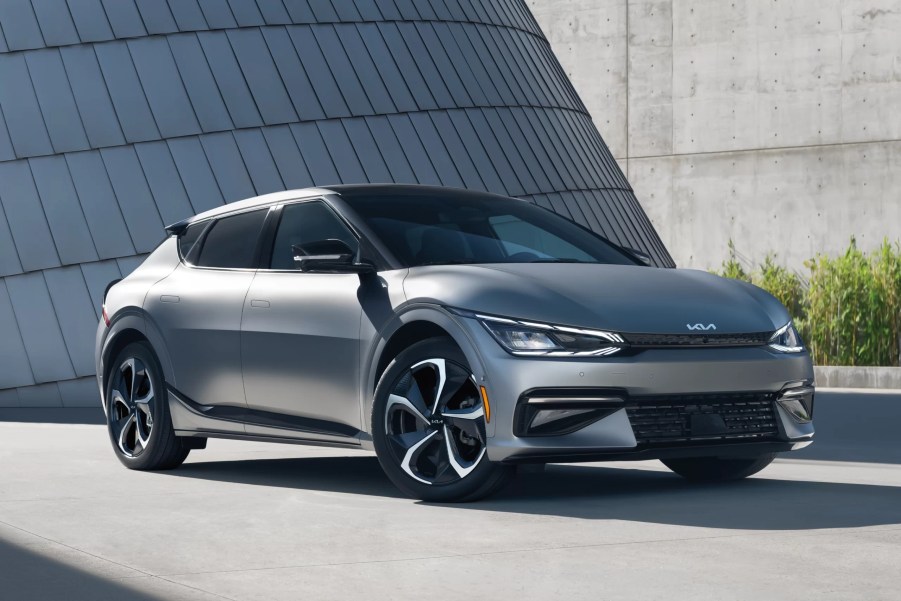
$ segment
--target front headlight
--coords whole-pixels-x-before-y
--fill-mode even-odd
[[[785,353],[797,353],[804,350],[803,343],[799,334],[790,321],[789,323],[776,331],[768,342],[769,347],[777,351]]]
[[[524,356],[607,356],[622,350],[626,345],[623,339],[616,333],[523,321],[479,314],[473,314],[503,348],[512,354]]]

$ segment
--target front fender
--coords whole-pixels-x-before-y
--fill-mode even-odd
[[[374,396],[378,363],[389,341],[403,326],[413,322],[428,322],[445,330],[463,352],[477,381],[484,381],[486,377],[485,363],[474,340],[466,329],[459,323],[458,318],[439,305],[424,303],[412,303],[407,305],[388,322],[377,335],[373,337],[368,349],[364,349],[361,373],[362,378],[361,385],[362,396],[361,400],[362,422],[364,431],[370,431],[370,418]]]

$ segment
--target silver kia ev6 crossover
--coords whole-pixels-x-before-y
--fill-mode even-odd
[[[431,501],[474,500],[501,488],[519,464],[657,458],[679,475],[698,481],[745,478],[767,466],[779,452],[800,448],[812,442],[813,364],[783,305],[760,288],[700,271],[651,267],[647,255],[620,246],[552,212],[522,200],[456,189],[399,185],[354,185],[287,191],[229,204],[167,227],[168,236],[133,274],[107,287],[96,343],[97,374],[112,447],[125,467],[144,470],[174,468],[213,437],[373,449],[387,476],[407,495]]]

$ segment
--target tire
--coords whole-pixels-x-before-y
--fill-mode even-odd
[[[108,433],[116,456],[127,468],[137,470],[163,470],[175,468],[183,463],[190,451],[189,445],[175,435],[169,410],[167,392],[158,359],[147,342],[137,342],[127,345],[115,358],[105,385]]]
[[[743,458],[728,458],[710,457],[688,458],[661,460],[669,469],[688,480],[702,482],[716,482],[740,480],[757,473],[769,465],[776,457],[775,452],[755,457]]]
[[[486,453],[487,440],[481,396],[465,356],[450,338],[434,338],[416,343],[399,354],[386,369],[376,389],[371,418],[373,442],[381,466],[391,481],[408,496],[431,502],[459,502],[474,501],[496,492],[508,481],[514,471],[511,467],[490,462]]]

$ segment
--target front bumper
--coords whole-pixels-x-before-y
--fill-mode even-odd
[[[586,359],[515,357],[505,352],[476,320],[461,317],[460,322],[475,343],[483,365],[473,370],[487,389],[491,404],[492,418],[488,426],[488,458],[498,462],[563,462],[708,456],[751,455],[792,450],[809,444],[814,434],[813,422],[801,423],[774,399],[788,387],[812,386],[813,378],[812,364],[808,353],[783,354],[760,347],[649,349],[637,354]],[[712,436],[704,440],[659,441],[652,443],[637,440],[626,406],[648,398],[661,398],[676,395],[702,395],[711,397],[752,392],[771,399],[776,431],[764,438],[730,439]],[[624,400],[622,407],[605,412],[601,418],[577,430],[559,435],[525,436],[517,425],[517,408],[528,391],[549,389],[564,391],[605,391]]]

